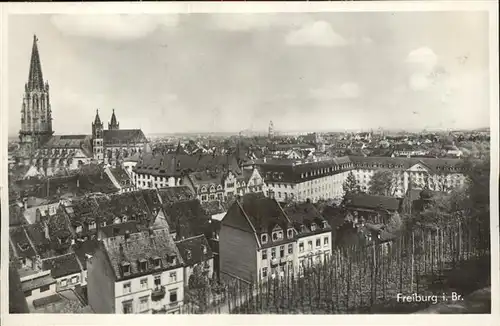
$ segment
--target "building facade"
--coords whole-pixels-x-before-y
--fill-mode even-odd
[[[340,199],[344,196],[343,184],[353,166],[348,157],[341,157],[328,160],[299,162],[289,161],[271,161],[258,164],[265,181],[267,189],[267,195],[276,198],[279,202],[296,201],[305,201],[309,198],[312,202],[316,202],[322,199]]]
[[[433,158],[415,158],[369,157],[359,157],[351,156],[350,159],[353,165],[353,172],[362,190],[368,191],[371,178],[378,171],[387,170],[392,172],[391,189],[390,194],[397,197],[403,197],[407,192],[410,187],[410,182],[413,189],[422,189],[426,188],[433,191],[442,191],[446,192],[465,185],[467,180],[463,166],[463,160],[446,158],[439,159]]]
[[[169,230],[153,230],[103,239],[99,248],[93,256],[87,261],[88,289],[89,304],[96,313],[112,313],[121,314],[144,313],[179,313],[183,303],[184,289],[183,261],[176,246],[168,231]]]
[[[270,278],[282,277],[293,274],[299,275],[306,263],[305,258],[314,257],[313,264],[324,260],[325,254],[328,258],[331,250],[331,228],[310,202],[304,204],[283,209],[275,199],[266,197],[262,194],[247,194],[234,203],[229,209],[221,224],[219,239],[220,271],[221,275],[231,278],[257,282]],[[316,239],[320,239],[322,246],[300,251],[300,246],[311,241],[316,243]]]

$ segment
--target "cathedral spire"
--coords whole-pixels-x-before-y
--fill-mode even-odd
[[[111,130],[118,130],[119,128],[119,123],[117,123],[116,114],[115,116],[115,111],[113,108],[113,111],[110,123],[108,123],[108,129]]]
[[[96,125],[100,125],[101,123],[100,117],[99,114],[99,108],[98,110],[97,108],[96,113],[94,124]]]
[[[28,91],[36,90],[40,90],[40,91],[44,90],[44,85],[42,72],[39,53],[37,45],[38,39],[34,34],[33,42],[29,73],[28,84]]]

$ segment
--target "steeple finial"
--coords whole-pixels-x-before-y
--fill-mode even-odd
[[[42,72],[39,53],[37,45],[38,39],[35,34],[33,37],[33,42],[29,73],[28,84],[28,90],[44,90],[44,85]]]
[[[108,125],[108,129],[111,130],[115,130],[119,129],[119,125],[116,118],[115,111],[116,110],[112,109],[112,114],[110,123]]]
[[[99,114],[99,109],[96,109],[96,113],[95,120],[94,124],[96,125],[100,125],[101,123],[100,117]]]

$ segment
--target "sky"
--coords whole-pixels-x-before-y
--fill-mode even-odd
[[[488,20],[487,12],[396,12],[237,14],[99,15],[10,15],[8,23],[8,70],[9,136],[17,135],[20,125],[20,113],[24,88],[28,76],[33,34],[37,35],[44,79],[49,82],[55,134],[90,134],[97,108],[106,127],[114,108],[122,129],[141,128],[145,133],[265,131],[271,119],[277,131],[334,131],[346,129],[446,129],[489,127]]]

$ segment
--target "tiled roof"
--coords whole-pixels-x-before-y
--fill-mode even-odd
[[[138,129],[120,129],[116,130],[104,130],[103,132],[104,146],[121,145],[142,143],[148,142],[142,130]]]
[[[17,226],[27,224],[27,222],[25,218],[24,219],[23,209],[17,205],[13,204],[15,205],[9,205],[9,226]]]
[[[215,201],[203,202],[201,204],[202,206],[209,215],[214,215],[226,212],[227,210],[227,208],[218,201],[217,200],[213,200]]]
[[[100,231],[106,239],[107,238],[117,236],[122,236],[126,234],[127,233],[132,234],[130,233],[135,233],[139,231],[138,224],[136,221],[127,221],[129,222],[115,224],[106,226],[100,228]]]
[[[103,196],[95,198],[86,198],[79,200],[73,201],[71,208],[68,209],[72,224],[82,224],[94,222],[98,217],[101,222],[105,221],[107,225],[112,224],[117,218],[123,220],[124,216],[128,220],[135,220],[147,227],[152,223],[154,218],[161,207],[161,203],[155,190],[146,189],[107,196]]]
[[[300,233],[306,233],[315,232],[311,228],[312,224],[315,223],[318,231],[326,232],[323,228],[323,222],[326,221],[319,211],[315,207],[312,203],[304,202],[306,203],[293,203],[285,207],[284,210],[285,213],[291,221],[295,229]],[[301,230],[302,225],[306,228]],[[330,230],[329,226],[326,227]]]
[[[96,239],[93,239],[84,241],[79,241],[77,240],[76,242],[72,247],[73,250],[82,264],[84,269],[86,269],[86,262],[87,258],[86,255],[92,255],[96,252],[99,247],[99,241]]]
[[[104,248],[109,258],[117,280],[135,277],[145,274],[149,274],[155,270],[154,259],[160,259],[161,263],[160,270],[170,269],[182,266],[183,262],[176,246],[167,230],[154,230],[150,236],[150,230],[129,235],[129,239],[126,240],[124,236],[113,237],[102,240]],[[147,262],[147,269],[142,271],[139,263],[143,260]],[[128,263],[130,267],[130,272],[128,275],[123,268],[123,263]]]
[[[118,168],[110,168],[110,171],[115,178],[118,183],[122,186],[129,186],[131,185],[131,181],[130,177],[126,171],[121,167],[116,167]]]
[[[199,263],[203,262],[214,257],[205,235],[198,235],[200,236],[193,237],[176,242],[176,244],[186,266],[192,266]]]
[[[179,186],[177,187],[171,187],[163,188],[158,190],[159,196],[160,196],[163,203],[168,203],[185,200],[194,199],[194,195],[190,188],[186,186]]]
[[[258,233],[263,232],[270,233],[277,224],[285,231],[289,224],[289,221],[278,203],[273,199],[266,197],[260,193],[251,193],[243,196],[240,200],[235,202],[235,204],[240,206]]]
[[[46,238],[45,234],[45,230],[43,224],[37,221],[36,223],[24,226],[26,232],[34,247],[35,247],[36,253],[42,257],[50,256],[52,252],[54,245],[50,240]]]
[[[26,257],[32,257],[36,256],[36,252],[32,246],[23,226],[16,227],[11,227],[9,230],[9,236],[10,242],[12,249],[16,256],[21,258]]]
[[[285,164],[273,162],[269,163],[263,163],[259,164],[262,175],[265,178],[266,182],[287,182],[296,183],[303,182],[325,176],[337,174],[343,172],[348,167],[342,168],[340,164],[348,164],[350,160],[346,157],[345,157],[328,160],[295,164],[292,162]],[[318,174],[315,173],[319,170]]]
[[[54,135],[41,147],[46,148],[80,148],[83,146],[89,146],[91,141],[92,137],[91,135]]]
[[[52,238],[63,238],[71,236],[69,222],[62,208],[61,208],[56,211],[56,214],[52,215],[48,215],[48,216],[42,220],[47,224],[49,232],[49,236]]]
[[[51,177],[43,180],[37,179],[26,180],[18,181],[12,184],[12,188],[19,193],[20,197],[53,198],[59,198],[63,195],[70,194],[78,196],[93,192],[110,193],[118,191],[104,171],[102,167],[95,165],[86,165],[81,167],[78,171],[69,176],[59,177]]]
[[[385,157],[372,157],[348,156],[357,168],[364,168],[368,169],[379,168],[386,168],[396,170],[406,170],[418,163],[422,164],[430,169],[433,173],[458,173],[462,171],[464,160],[448,158],[425,158]]]
[[[381,210],[398,211],[400,206],[400,202],[399,198],[374,195],[360,194],[351,195],[346,198],[344,203],[346,207],[355,209],[357,208],[361,209],[378,210],[383,209]]]
[[[171,230],[176,232],[178,238],[180,239],[195,236],[206,233],[209,227],[209,222],[211,218],[203,208],[198,200],[194,199],[193,200],[189,200],[170,203],[165,203],[163,206],[164,211]]]
[[[49,258],[42,260],[42,270],[51,270],[51,276],[56,279],[65,276],[81,272],[82,270],[79,262],[77,257],[75,253],[70,253],[58,256]]]
[[[195,155],[168,153],[166,154],[146,154],[142,157],[134,168],[137,173],[143,173],[152,175],[175,176],[180,176],[187,172],[211,171],[220,170],[238,170],[239,168],[235,157],[230,155],[209,155],[203,154]]]
[[[46,276],[35,278],[31,280],[22,283],[22,287],[23,291],[28,291],[40,288],[40,287],[53,284],[57,282],[56,281],[51,275],[46,275]]]

